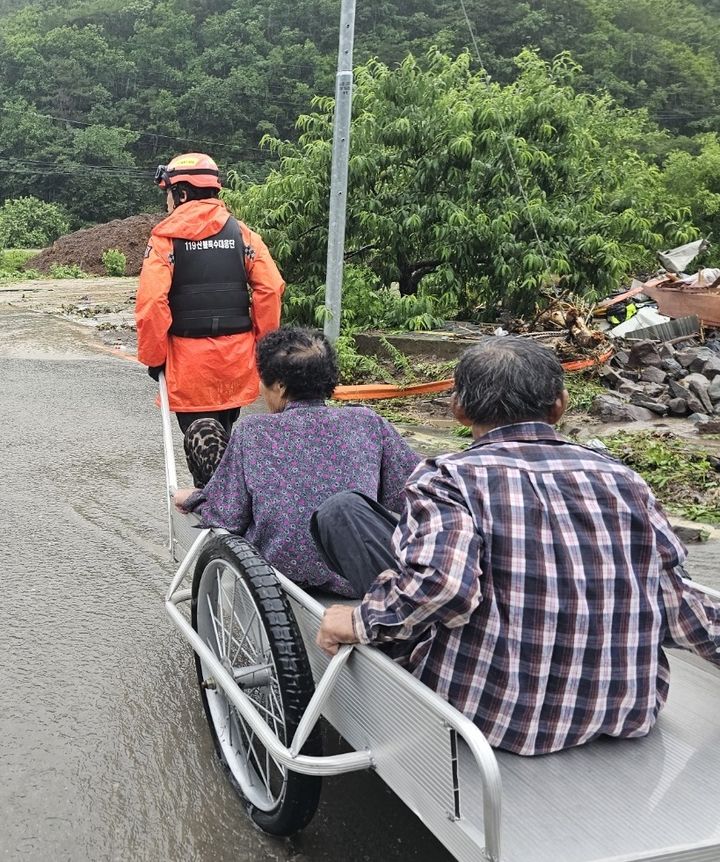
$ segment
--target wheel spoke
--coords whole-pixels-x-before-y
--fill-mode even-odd
[[[259,758],[253,742],[255,739],[255,731],[251,729],[243,717],[238,712],[238,716],[245,730],[246,742],[247,747],[245,753],[245,760],[246,766],[251,767],[262,778],[262,772],[259,766]],[[252,767],[250,761],[251,754],[253,759]],[[268,782],[264,782],[266,787]]]
[[[227,641],[227,649],[226,654],[229,655],[233,636],[233,624],[237,617],[235,613],[235,593],[237,578],[232,571],[225,573],[221,576],[219,570],[216,574],[218,589],[218,601],[220,608],[220,618],[223,628],[223,632],[227,631],[228,636]],[[233,578],[232,597],[228,594],[226,587],[226,579],[225,574],[229,574]],[[225,626],[225,611],[228,607],[230,611],[229,626]]]
[[[236,576],[233,582],[233,596],[232,601],[230,626],[228,636],[228,644],[227,655],[229,656],[232,645],[235,645],[236,649],[230,663],[234,666],[241,651],[248,661],[254,664],[257,663],[257,655],[252,655],[244,647],[245,644],[252,649],[252,641],[247,637],[250,633],[250,625],[246,631],[235,609],[235,588],[237,581]],[[243,635],[239,642],[233,634],[233,622],[236,621]],[[257,617],[257,608],[253,606],[253,615],[251,622]]]
[[[269,799],[273,799],[272,791],[267,772],[262,769],[261,760],[253,745],[253,752],[255,763],[255,768],[264,786],[266,795]],[[267,750],[265,749],[266,758],[267,756]]]
[[[272,699],[270,693],[272,689],[272,683],[269,688],[265,689],[263,693],[265,695],[266,701],[262,708],[265,714],[270,717],[272,724],[272,728],[277,737],[281,738],[279,721],[277,716],[273,709]]]
[[[242,637],[240,641],[233,639],[237,645],[236,651],[234,657],[230,660],[233,665],[242,649],[244,653],[250,660],[256,663],[257,655],[250,656],[246,650],[243,650],[243,645],[246,643],[252,648],[252,643],[249,639],[252,624],[254,620],[258,615],[257,608],[254,608],[252,616],[247,628],[244,627],[239,619],[237,619],[238,625],[243,633]]]
[[[275,715],[277,716],[284,734],[285,730],[284,711],[278,697],[275,685],[271,685],[269,689],[270,693],[270,699],[274,701]],[[282,741],[285,742],[284,738]]]
[[[219,568],[216,573],[217,593],[217,600],[221,632],[223,637],[223,652],[224,650],[224,642],[225,630],[223,606],[223,600],[224,592],[220,576]]]
[[[267,748],[258,741],[254,732],[243,717],[236,709],[231,710],[242,726],[241,743],[245,748],[244,752],[237,751],[243,755],[247,769],[247,774],[252,784],[254,775],[262,785],[268,800],[272,802],[277,798],[272,791],[270,765],[270,761],[276,767],[284,785],[285,777],[285,770],[270,754]],[[256,744],[264,750],[265,770],[262,765],[262,757],[256,748]]]
[[[230,653],[233,636],[233,625],[235,618],[235,597],[237,581],[237,577],[232,572],[233,578],[232,595],[230,624],[228,636],[228,643],[227,652]]]
[[[258,709],[262,713],[267,716],[272,720],[274,725],[275,725],[273,729],[277,736],[277,719],[274,713],[256,700],[256,699],[250,697],[254,707]]]
[[[224,645],[224,639],[221,639],[219,635],[217,626],[218,622],[213,611],[210,596],[208,593],[207,600],[208,608],[215,636],[217,649],[219,652],[219,658],[225,658]]]

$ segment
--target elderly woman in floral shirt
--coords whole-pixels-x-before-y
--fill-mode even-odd
[[[243,535],[278,569],[297,583],[346,596],[361,596],[376,573],[368,573],[366,582],[352,583],[330,569],[320,557],[311,536],[311,514],[329,497],[341,491],[356,491],[394,512],[403,510],[403,487],[420,459],[387,421],[366,407],[330,407],[325,404],[338,382],[337,360],[332,347],[319,332],[285,327],[266,335],[258,345],[257,356],[261,388],[271,413],[248,416],[236,426],[229,441],[221,426],[212,419],[199,419],[188,428],[185,439],[186,452],[196,483],[205,487],[198,491],[178,490],[174,504],[183,510],[196,512],[206,526],[217,526]]]

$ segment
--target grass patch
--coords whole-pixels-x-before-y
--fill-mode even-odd
[[[22,269],[28,260],[37,254],[36,250],[30,249],[6,249],[0,251],[0,281],[7,282],[33,280],[42,277],[41,273],[33,269]]]
[[[720,524],[720,475],[715,468],[715,462],[707,451],[689,445],[685,442],[668,434],[645,432],[634,434],[621,432],[602,438],[610,452],[642,476],[658,498],[668,510],[694,521]]]
[[[575,411],[587,413],[596,397],[609,391],[592,375],[575,373],[566,375],[565,380],[565,386],[570,396],[569,409]]]
[[[50,277],[56,279],[81,279],[89,277],[87,273],[78,265],[74,264],[65,265],[57,264],[53,264],[50,268]]]
[[[16,271],[21,271],[23,266],[33,257],[38,253],[33,249],[5,249],[0,254],[0,269],[11,272]]]
[[[414,413],[410,409],[412,405],[408,403],[411,399],[378,399],[364,404],[392,423],[398,424],[415,425],[421,424],[419,417]]]
[[[22,270],[7,270],[0,268],[0,282],[21,282],[39,279],[45,277],[42,273],[34,269]]]
[[[422,424],[422,418],[413,410],[418,400],[412,396],[407,398],[375,399],[366,401],[348,402],[336,402],[336,406],[346,405],[351,406],[364,406],[369,408],[392,423],[397,423],[411,425],[417,425]]]

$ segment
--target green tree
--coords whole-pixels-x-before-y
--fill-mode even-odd
[[[25,197],[13,200],[6,200],[0,208],[0,247],[13,248],[42,248],[49,245],[60,236],[68,231],[68,221],[61,208],[55,205],[44,202],[34,197]]]
[[[581,294],[610,291],[634,268],[651,262],[654,250],[662,244],[694,236],[686,214],[665,204],[658,170],[638,156],[636,143],[648,120],[618,109],[609,97],[581,95],[572,87],[578,69],[566,55],[549,64],[528,51],[518,57],[519,76],[512,85],[488,84],[483,73],[473,73],[467,52],[454,59],[433,49],[424,64],[409,56],[395,71],[374,60],[357,69],[349,172],[347,261],[369,265],[385,285],[397,281],[401,295],[415,294],[421,282],[431,274],[435,289],[456,290],[465,309],[500,302],[515,312],[531,309],[541,290],[552,285]],[[263,184],[238,184],[226,199],[244,218],[263,232],[291,281],[315,284],[324,273],[333,100],[325,97],[315,99],[316,113],[300,117],[298,145],[270,138],[266,143],[281,161]]]
[[[720,237],[720,139],[717,134],[708,133],[697,137],[695,141],[698,148],[695,154],[678,150],[669,153],[664,166],[662,181],[669,197],[678,204],[690,207],[694,222],[705,235],[712,234],[716,243]]]
[[[0,0],[0,147],[6,167],[0,174],[0,199],[31,194],[64,203],[76,224],[131,214],[157,204],[151,187],[138,180],[115,190],[95,168],[97,197],[89,195],[79,170],[68,180],[68,165],[79,165],[77,129],[130,130],[137,136],[120,148],[136,170],[150,176],[153,166],[184,150],[209,149],[224,170],[231,168],[252,179],[263,179],[275,156],[256,150],[263,135],[296,139],[295,118],[310,111],[313,94],[332,95],[337,46],[338,0],[171,0]],[[582,68],[574,73],[575,90],[593,94],[607,91],[621,106],[647,109],[651,117],[678,137],[647,135],[637,144],[659,163],[671,148],[695,150],[689,135],[717,129],[720,118],[720,20],[715,0],[464,0],[485,67],[495,80],[508,85],[518,76],[514,58],[524,47],[533,47],[546,61],[569,49]],[[360,64],[375,56],[391,68],[410,52],[420,57],[432,44],[453,55],[473,43],[459,3],[441,4],[427,0],[383,0],[357,7],[356,58]],[[109,167],[125,163],[117,148]]]

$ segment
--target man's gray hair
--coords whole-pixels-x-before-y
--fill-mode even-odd
[[[501,425],[527,421],[545,421],[552,407],[564,389],[564,372],[555,352],[528,338],[508,336],[491,336],[482,339],[464,352],[455,371],[455,392],[460,405],[468,418],[476,424]]]

